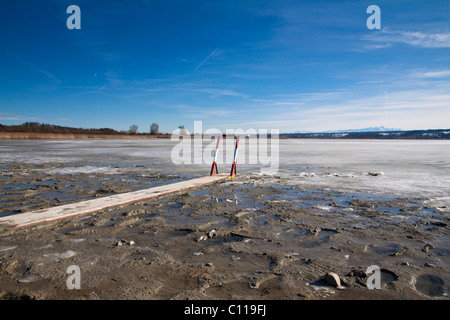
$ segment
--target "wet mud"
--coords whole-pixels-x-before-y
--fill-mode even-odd
[[[0,229],[0,299],[288,299],[448,299],[450,284],[449,216],[447,212],[429,203],[431,199],[362,192],[346,192],[289,183],[283,178],[247,174],[226,181],[130,205],[116,207],[86,215],[16,230]],[[128,166],[125,174],[119,170],[114,174],[87,173],[65,174],[60,171],[37,170],[40,166],[10,165],[2,171],[2,182],[0,214],[7,215],[116,193],[125,192],[178,181],[190,176],[157,174],[150,166]],[[74,265],[80,268],[80,289],[70,289],[68,268]],[[380,274],[380,289],[370,289],[368,266],[378,266]],[[341,284],[338,288],[325,280],[325,275],[331,272],[338,274]]]

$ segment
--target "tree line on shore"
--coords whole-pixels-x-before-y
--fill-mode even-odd
[[[323,139],[434,139],[450,139],[450,129],[432,129],[428,130],[411,130],[405,131],[371,132],[325,133],[283,133],[279,135],[279,138]],[[36,122],[26,122],[19,125],[4,125],[0,124],[0,132],[7,132],[11,133],[15,132],[30,133],[65,134],[80,134],[119,135],[142,135],[169,136],[171,133],[163,133],[159,131],[159,126],[156,122],[151,124],[148,132],[138,132],[138,126],[134,124],[130,126],[128,131],[119,131],[109,128],[89,129],[68,127],[49,124]],[[178,128],[181,134],[186,134],[186,130],[182,124]]]
[[[4,125],[0,124],[0,132],[13,132],[36,133],[66,134],[90,134],[113,135],[122,135],[126,134],[137,135],[168,135],[168,133],[161,133],[159,130],[159,126],[157,123],[153,123],[150,127],[149,131],[145,133],[138,133],[138,125],[131,125],[128,131],[119,131],[109,128],[91,128],[87,129],[83,128],[77,128],[61,126],[50,124],[35,122],[26,122],[19,125]]]

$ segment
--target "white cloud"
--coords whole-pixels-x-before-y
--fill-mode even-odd
[[[450,70],[443,70],[441,71],[436,71],[424,72],[417,75],[421,78],[441,78],[450,76]]]
[[[248,98],[248,95],[238,92],[231,90],[223,89],[206,88],[202,89],[187,89],[189,90],[197,92],[205,93],[210,94],[212,98],[215,98],[221,96],[236,96],[244,98]]]
[[[19,115],[12,115],[5,113],[0,113],[0,120],[7,120],[24,121],[37,121],[41,119],[34,117],[26,117]]]
[[[417,47],[428,48],[450,48],[450,33],[428,33],[420,31],[410,31],[392,30],[388,28],[384,28],[376,33],[365,37],[362,39],[376,42],[387,43],[402,43]]]
[[[323,96],[321,100],[319,96],[314,94],[315,100],[296,110],[288,109],[278,109],[275,116],[271,116],[270,120],[257,117],[242,121],[239,125],[247,127],[257,127],[276,128],[283,132],[292,132],[300,130],[314,131],[347,129],[383,126],[395,128],[412,129],[448,128],[448,120],[450,116],[450,94],[443,90],[433,89],[401,90],[371,94],[364,96],[354,93],[353,98],[349,95],[338,99],[332,94]],[[278,100],[282,104],[284,99]]]

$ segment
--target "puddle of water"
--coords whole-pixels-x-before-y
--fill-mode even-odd
[[[376,246],[370,249],[372,251],[377,254],[385,256],[398,251],[402,246],[398,244],[394,243],[389,243],[391,244],[388,244],[380,246]]]
[[[324,230],[319,233],[316,237],[309,239],[302,240],[297,244],[301,247],[306,248],[311,248],[315,247],[320,246],[328,242],[333,235],[339,233],[336,231],[328,230]]]
[[[158,213],[150,213],[148,214],[147,214],[142,217],[143,219],[147,218],[151,218],[160,216],[160,214]]]
[[[173,231],[162,231],[154,232],[153,235],[156,241],[159,242],[163,242],[167,241],[172,240],[175,238],[183,237],[189,234],[190,232],[186,230],[177,230]]]
[[[415,223],[419,222],[422,218],[418,216],[408,216],[397,214],[399,215],[394,215],[389,217],[389,221],[398,222],[404,222]]]
[[[440,297],[444,296],[447,292],[445,290],[445,283],[443,279],[437,276],[425,274],[419,276],[416,280],[415,285],[416,290],[430,297]]]
[[[419,209],[418,214],[426,216],[432,216],[430,217],[436,216],[440,216],[440,213],[437,213],[434,208],[426,208],[421,210],[420,211]]]
[[[380,270],[381,282],[382,284],[386,284],[391,282],[396,281],[398,280],[398,276],[394,273],[386,269],[382,269]]]
[[[308,232],[308,230],[302,229],[290,229],[279,233],[279,238],[285,238],[297,240],[305,237],[305,236]]]
[[[229,218],[223,218],[212,216],[192,216],[188,214],[184,214],[172,215],[162,214],[161,216],[164,220],[167,225],[175,227],[180,227],[185,225],[200,224],[209,223],[210,228],[218,228],[220,227],[229,226]]]
[[[221,245],[227,243],[236,242],[240,242],[244,241],[245,238],[240,236],[227,236],[225,237],[214,237],[207,240],[207,245]]]
[[[279,220],[282,218],[279,216],[274,216],[270,215],[264,216],[258,216],[250,219],[249,221],[251,225],[258,226],[263,226],[267,224],[271,221],[275,220]]]
[[[37,194],[33,197],[41,197],[45,198],[54,199],[56,198],[60,200],[69,201],[73,201],[80,200],[83,198],[89,198],[87,197],[80,197],[79,195],[75,195],[71,194],[63,193],[56,191],[47,191],[49,192],[45,192]]]
[[[185,205],[182,203],[171,203],[166,205],[161,208],[161,213],[151,213],[142,217],[145,218],[150,218],[158,216],[164,219],[165,223],[170,226],[180,227],[186,225],[210,223],[211,228],[229,226],[229,218],[220,217],[207,215],[198,215],[200,216],[191,215],[192,211],[189,209],[181,209]]]
[[[205,200],[204,202],[207,203],[215,203],[222,202],[226,201],[224,202],[234,203],[234,201],[230,199],[226,198],[219,198],[213,197],[213,198]]]
[[[377,212],[383,212],[391,215],[395,215],[400,214],[401,210],[401,208],[389,207],[377,207],[372,210],[372,211]]]
[[[190,195],[195,196],[200,196],[209,195],[210,193],[210,191],[206,189],[204,190],[199,190],[191,192]]]
[[[37,186],[37,184],[5,184],[4,187],[12,189],[24,190],[27,189],[35,189]]]
[[[74,228],[59,229],[58,228],[57,233],[66,235],[67,234],[71,232],[74,232],[79,231],[85,228],[80,227],[76,227]]]

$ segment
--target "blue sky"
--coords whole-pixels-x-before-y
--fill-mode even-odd
[[[192,131],[195,120],[203,122],[203,129],[278,129],[282,132],[336,130],[382,126],[407,129],[450,128],[450,1],[379,1],[316,1],[212,0],[208,1],[132,0],[87,1],[83,0],[0,1],[0,124],[16,124],[32,121],[76,127],[127,130],[131,124],[137,124],[140,132],[147,131],[153,122],[159,123],[161,131],[171,132],[181,125]],[[81,30],[68,30],[66,8],[73,4],[81,8]],[[381,8],[381,29],[368,30],[366,24],[369,15],[365,10],[373,4]]]

